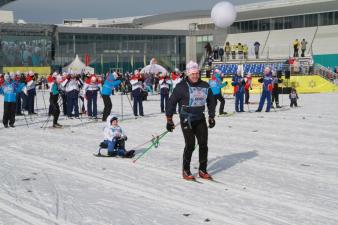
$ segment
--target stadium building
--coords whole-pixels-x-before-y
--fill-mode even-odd
[[[282,0],[236,6],[237,18],[234,24],[226,30],[219,30],[215,28],[210,18],[210,10],[180,12],[137,17],[119,18],[104,20],[87,18],[75,20],[71,19],[65,19],[63,24],[58,25],[38,24],[33,24],[18,22],[9,23],[4,21],[0,25],[1,56],[0,65],[4,67],[31,66],[50,66],[55,69],[59,69],[71,62],[77,54],[84,62],[87,55],[88,63],[99,73],[118,68],[122,71],[132,71],[149,63],[151,57],[156,57],[161,64],[171,69],[176,68],[183,70],[187,61],[192,60],[203,62],[205,53],[204,46],[209,42],[213,45],[223,47],[226,41],[233,43],[246,43],[249,48],[248,61],[255,59],[253,42],[260,42],[260,58],[268,61],[276,59],[283,60],[288,59],[293,53],[292,42],[296,39],[300,40],[304,38],[308,41],[306,56],[327,67],[333,67],[338,65],[338,0]],[[10,1],[1,1],[2,4]]]

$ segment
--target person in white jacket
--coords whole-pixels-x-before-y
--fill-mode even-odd
[[[79,108],[78,101],[80,89],[83,85],[83,83],[80,78],[80,77],[75,74],[70,75],[72,76],[68,76],[66,80],[61,84],[65,89],[67,100],[67,116],[70,118],[72,118],[73,114],[72,113],[74,109],[74,114],[75,118],[79,118]]]
[[[128,151],[126,151],[124,142],[127,140],[127,137],[120,126],[118,124],[118,118],[112,115],[108,117],[106,121],[107,125],[104,129],[104,142],[108,147],[108,155],[113,157],[116,156],[125,157],[130,158],[134,156],[134,150]]]
[[[86,79],[84,83],[83,92],[84,99],[86,99],[85,102],[87,102],[86,106],[86,110],[88,114],[89,119],[94,118],[92,119],[97,119],[97,100],[98,92],[100,88],[98,80],[96,76],[96,75],[93,74]]]

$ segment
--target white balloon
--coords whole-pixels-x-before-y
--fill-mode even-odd
[[[235,21],[237,13],[235,7],[229,2],[224,1],[218,3],[212,8],[211,13],[211,18],[214,23],[217,27],[224,28],[231,26],[231,24]]]

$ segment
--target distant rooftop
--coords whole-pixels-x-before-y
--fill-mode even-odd
[[[11,2],[16,1],[14,0],[0,0],[0,7],[1,7]]]
[[[295,15],[317,13],[338,10],[338,0],[275,0],[269,1],[239,5],[235,6],[238,13],[236,21],[250,20],[266,18],[279,17]],[[86,18],[71,20],[65,20],[63,25],[67,26],[90,27],[105,27],[128,28],[141,28],[144,26],[151,24],[155,24],[163,22],[200,18],[210,18],[210,9],[200,10],[178,12],[141,16],[129,17],[106,19],[102,20]]]

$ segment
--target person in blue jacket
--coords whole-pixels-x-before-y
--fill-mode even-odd
[[[4,95],[4,106],[3,123],[5,128],[8,128],[8,124],[10,127],[14,127],[16,110],[16,99],[17,93],[21,92],[25,86],[23,83],[20,83],[13,81],[7,73],[4,77],[4,82],[0,87],[0,94]]]
[[[235,111],[238,112],[244,112],[244,92],[245,82],[244,78],[240,75],[241,73],[240,69],[239,71],[238,69],[237,74],[234,75],[232,79],[232,86],[234,87],[235,105]]]
[[[225,101],[220,90],[228,84],[225,80],[225,82],[222,82],[221,73],[221,71],[217,69],[214,72],[214,73],[211,80],[209,80],[209,85],[213,94],[216,104],[218,99],[220,102],[219,115],[226,114],[228,113],[224,112]]]
[[[271,69],[268,67],[267,66],[264,70],[264,77],[257,80],[261,83],[262,83],[263,88],[260,100],[258,110],[257,108],[256,112],[261,112],[263,108],[265,100],[266,98],[267,102],[266,112],[269,112],[271,107],[271,93],[273,88],[272,85],[272,81],[273,81]]]
[[[106,121],[108,116],[110,115],[112,108],[112,103],[110,97],[112,94],[113,89],[120,85],[121,81],[118,76],[117,73],[113,72],[115,73],[110,73],[106,78],[102,86],[101,93],[101,95],[103,99],[104,104],[104,108],[103,112],[102,121]]]

